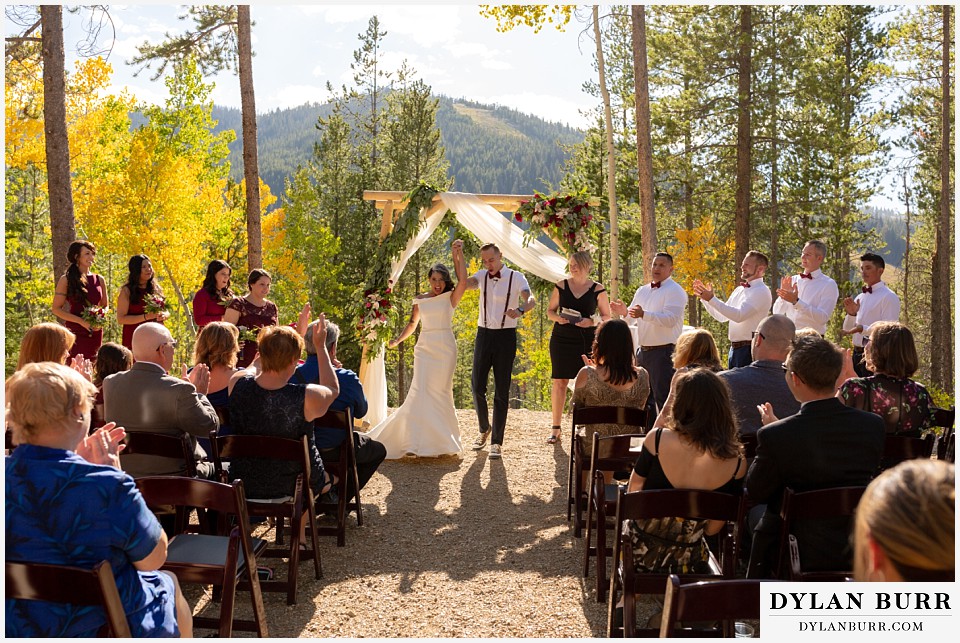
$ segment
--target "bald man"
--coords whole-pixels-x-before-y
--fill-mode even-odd
[[[798,412],[800,405],[787,385],[782,366],[791,348],[795,333],[794,323],[787,315],[769,315],[761,320],[753,334],[751,341],[752,362],[745,366],[717,373],[726,382],[730,390],[732,406],[738,421],[740,434],[755,434],[761,426],[761,416],[757,407],[766,403],[771,404],[777,417],[784,418]]]
[[[137,327],[132,336],[132,351],[136,361],[130,370],[109,376],[103,381],[104,413],[107,422],[115,422],[130,432],[141,431],[179,435],[182,431],[190,435],[199,477],[211,479],[214,474],[213,463],[199,461],[207,456],[195,437],[208,437],[210,431],[219,428],[218,416],[206,397],[209,375],[207,367],[201,364],[194,368],[186,380],[167,374],[172,367],[177,343],[165,326],[149,321]],[[123,458],[123,469],[134,477],[153,475],[185,475],[182,462],[169,458],[132,454]]]

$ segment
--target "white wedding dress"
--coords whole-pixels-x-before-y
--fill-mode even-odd
[[[451,324],[453,312],[449,291],[440,295],[413,301],[419,306],[421,330],[414,352],[413,380],[406,398],[401,406],[366,434],[386,447],[387,459],[398,459],[407,455],[436,456],[459,453],[461,449],[459,425],[455,410],[452,388],[457,358],[457,347]]]

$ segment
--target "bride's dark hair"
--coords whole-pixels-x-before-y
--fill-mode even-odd
[[[428,273],[428,279],[435,273],[439,274],[443,279],[445,283],[444,292],[452,291],[454,288],[454,284],[449,270],[445,265],[438,263],[431,267]]]

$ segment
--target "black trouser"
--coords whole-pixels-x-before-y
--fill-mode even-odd
[[[354,433],[354,447],[359,487],[363,488],[386,457],[386,448],[380,443],[364,435]],[[319,449],[322,461],[339,462],[340,446],[329,449]],[[352,501],[356,492],[353,485],[352,476],[347,475],[347,502]]]
[[[485,433],[491,429],[486,396],[489,373],[492,367],[494,375],[494,402],[491,444],[502,445],[506,421],[513,366],[516,354],[517,337],[515,328],[493,330],[479,327],[476,335],[472,376],[472,389],[475,407],[478,417],[480,432]]]
[[[651,392],[656,402],[658,411],[662,409],[669,394],[671,381],[674,374],[672,359],[674,344],[670,344],[650,350],[637,349],[636,357],[636,364],[647,371],[650,377]]]

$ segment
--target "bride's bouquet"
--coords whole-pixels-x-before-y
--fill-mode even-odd
[[[92,335],[92,331],[103,329],[106,323],[108,314],[111,310],[106,306],[98,306],[92,305],[85,308],[80,317],[89,324],[89,331]]]
[[[392,301],[392,280],[388,280],[387,287],[382,290],[372,288],[364,290],[360,305],[360,322],[357,327],[358,335],[361,341],[375,354],[381,345],[386,343],[391,333],[390,326],[390,321],[396,314]]]

